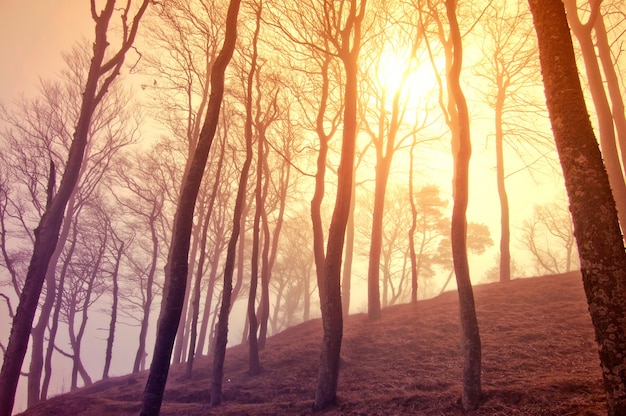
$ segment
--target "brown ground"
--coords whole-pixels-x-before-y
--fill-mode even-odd
[[[483,348],[483,402],[475,415],[606,415],[604,396],[596,347],[579,274],[516,280],[507,284],[491,284],[474,287]],[[322,415],[384,415],[403,414],[426,415],[461,415],[459,406],[461,369],[457,296],[453,291],[436,298],[420,302],[417,306],[401,305],[384,310],[383,318],[370,324],[364,314],[350,316],[346,322],[342,352],[343,364],[340,376],[338,405]],[[224,386],[225,405],[212,409],[209,398],[210,360],[204,357],[198,361],[192,380],[183,380],[184,366],[175,366],[171,369],[161,415],[293,415],[310,414],[314,396],[321,331],[321,321],[314,320],[289,329],[270,339],[260,358],[266,371],[256,377],[247,376],[247,346],[238,346],[228,350]],[[56,397],[24,413],[29,416],[80,415],[106,416],[136,414],[147,374],[120,377],[97,383],[74,393]]]

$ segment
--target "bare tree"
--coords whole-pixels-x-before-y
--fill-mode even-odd
[[[217,162],[214,181],[207,205],[208,209],[205,218],[202,230],[202,235],[200,245],[200,255],[198,261],[191,305],[192,307],[192,313],[189,348],[186,369],[186,377],[190,378],[192,373],[194,358],[196,352],[197,328],[199,314],[201,291],[201,284],[204,271],[207,247],[208,232],[211,222],[219,189],[220,182],[222,178],[222,171],[226,147],[225,142],[226,135],[222,134],[223,140]],[[218,267],[214,264],[212,268],[212,276],[209,282],[210,289],[207,293],[207,299],[213,298],[213,290],[215,282],[215,271]],[[210,302],[206,307],[210,310]],[[216,242],[216,248],[220,246]],[[202,352],[200,348],[198,352]]]
[[[323,12],[328,25],[325,29],[330,34],[329,41],[333,44],[344,67],[346,82],[344,90],[343,140],[338,172],[338,180],[336,200],[328,235],[323,277],[318,283],[324,331],[320,361],[318,381],[314,407],[321,410],[333,404],[336,398],[343,325],[340,287],[341,283],[340,278],[345,231],[350,210],[357,123],[357,90],[358,60],[361,38],[361,24],[364,17],[366,1],[362,0],[358,5],[354,2],[350,2],[345,9],[335,4],[325,3]]]
[[[472,410],[478,407],[481,394],[481,345],[467,257],[467,233],[466,214],[468,199],[469,164],[471,153],[470,130],[469,115],[466,100],[459,82],[462,65],[462,40],[456,16],[457,0],[446,0],[446,10],[450,28],[450,37],[452,44],[453,56],[448,77],[449,93],[453,98],[458,118],[458,141],[454,155],[454,200],[451,223],[451,242],[454,267],[459,295],[461,327],[462,331],[462,349],[464,358],[462,406],[465,411]]]
[[[536,273],[541,274],[545,273],[556,274],[580,268],[580,266],[576,260],[577,256],[573,226],[566,200],[556,200],[558,201],[534,207],[533,215],[523,223],[520,241],[525,249],[530,252],[534,260]]]
[[[119,163],[117,171],[117,183],[123,190],[116,199],[117,205],[123,212],[127,212],[132,220],[127,226],[135,230],[140,242],[128,257],[129,267],[135,279],[133,292],[140,290],[137,296],[128,295],[127,299],[133,297],[139,299],[131,303],[140,311],[138,345],[132,369],[133,374],[144,369],[145,364],[146,350],[146,341],[155,292],[155,282],[164,236],[159,232],[160,226],[165,214],[165,208],[169,183],[167,171],[168,164],[167,160],[160,160],[160,156],[168,153],[160,151],[161,142],[148,152],[133,159],[126,159]]]
[[[480,65],[473,73],[491,83],[487,101],[494,111],[494,133],[496,164],[496,179],[500,208],[500,282],[511,281],[511,262],[510,241],[511,237],[509,199],[506,187],[507,169],[505,169],[505,146],[512,148],[522,160],[529,160],[531,156],[540,160],[543,153],[552,150],[552,145],[548,137],[537,132],[537,119],[542,114],[537,114],[526,88],[535,86],[538,81],[536,63],[536,45],[532,36],[532,22],[526,7],[517,3],[513,5],[504,0],[490,5],[486,12],[487,16],[481,20],[487,40],[484,45],[484,65]],[[528,127],[523,126],[528,113],[533,115],[532,123],[527,123]],[[530,160],[524,164],[530,170],[534,164]],[[512,170],[507,162],[508,171]]]
[[[97,13],[95,0],[91,0],[91,14],[96,24],[92,58],[82,94],[82,101],[64,171],[57,191],[53,197],[51,189],[48,204],[36,230],[32,256],[17,310],[14,318],[8,345],[0,376],[0,416],[10,416],[12,409],[20,371],[26,351],[33,320],[48,266],[57,244],[58,236],[66,206],[78,182],[83,163],[84,152],[87,146],[91,121],[93,115],[112,83],[120,73],[127,52],[133,45],[140,21],[150,1],[143,0],[133,17],[130,3],[118,11],[121,21],[121,37],[118,50],[110,54],[111,59],[104,59],[110,44],[108,37],[109,25],[114,14],[116,14],[115,0],[108,0],[103,10]]]
[[[225,71],[234,51],[237,37],[236,27],[240,0],[231,0],[226,19],[226,28],[223,46],[211,70],[211,89],[206,116],[193,157],[182,184],[180,198],[175,216],[171,247],[166,268],[166,280],[170,284],[164,294],[165,298],[160,316],[154,354],[142,402],[140,415],[155,415],[159,413],[169,369],[169,363],[185,297],[187,279],[189,250],[194,209],[200,185],[217,126],[224,90]]]
[[[381,25],[378,45],[371,39],[369,46],[375,45],[376,51],[369,54],[370,60],[364,83],[370,102],[364,103],[365,113],[362,117],[363,124],[373,143],[376,155],[374,202],[368,261],[368,315],[370,319],[379,319],[381,312],[380,279],[384,213],[385,209],[385,196],[394,154],[399,150],[407,139],[414,137],[414,130],[420,129],[417,124],[407,131],[402,131],[402,126],[406,114],[410,106],[409,99],[410,89],[406,84],[416,65],[416,52],[419,45],[420,34],[408,34],[402,33],[401,25],[397,22],[392,28],[386,27],[389,21],[394,19],[390,6],[385,4],[376,11],[384,15],[380,17]],[[406,63],[400,74],[400,80],[381,79],[389,75],[379,73],[386,57],[384,49],[400,50],[408,55],[402,61]],[[408,44],[404,52],[398,43],[397,39],[408,39]],[[382,302],[386,302],[385,296]]]

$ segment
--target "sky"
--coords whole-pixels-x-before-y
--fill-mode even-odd
[[[57,73],[63,66],[62,52],[70,50],[73,44],[81,38],[92,38],[93,23],[90,17],[89,2],[85,0],[0,0],[0,63],[0,101],[9,102],[22,93],[30,93],[36,90],[39,77],[45,77],[52,73]]]

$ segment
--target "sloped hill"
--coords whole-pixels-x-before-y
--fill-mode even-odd
[[[599,362],[579,273],[516,280],[506,284],[491,284],[474,287],[483,348],[483,381],[484,399],[476,415],[597,415],[606,414]],[[380,321],[369,323],[365,314],[351,316],[346,320],[342,354],[343,364],[340,376],[338,406],[322,414],[371,415],[413,414],[422,415],[462,415],[458,404],[462,364],[459,348],[458,306],[456,293],[448,292],[434,299],[420,302],[417,306],[401,305],[386,309]],[[175,366],[171,369],[161,415],[293,415],[310,414],[314,396],[321,335],[321,321],[313,320],[289,329],[269,339],[261,358],[265,371],[258,377],[247,376],[247,346],[237,346],[227,351],[224,392],[225,404],[217,408],[210,407],[210,358],[198,359],[193,379],[184,380],[184,366]],[[73,393],[55,397],[22,414],[27,416],[78,415],[111,416],[137,413],[147,373],[109,379]]]

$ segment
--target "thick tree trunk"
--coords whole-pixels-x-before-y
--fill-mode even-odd
[[[27,404],[29,408],[37,403],[42,399],[41,394],[41,379],[43,368],[45,363],[44,356],[44,350],[45,332],[50,321],[50,315],[54,306],[56,290],[63,290],[56,288],[55,269],[65,241],[69,232],[71,221],[68,215],[67,227],[63,226],[64,230],[62,230],[58,244],[54,254],[51,259],[46,274],[46,297],[41,308],[37,324],[32,330],[31,336],[32,340],[31,355],[31,361],[29,367],[27,397]],[[54,342],[54,338],[50,336],[51,342]],[[67,212],[72,212],[71,207]]]
[[[462,337],[462,349],[464,357],[462,406],[465,411],[473,410],[478,407],[481,394],[481,344],[475,308],[467,254],[467,231],[466,214],[468,198],[469,163],[471,155],[471,149],[468,108],[459,82],[462,65],[462,41],[456,17],[456,0],[446,0],[446,8],[450,26],[450,35],[453,46],[453,59],[451,69],[447,77],[458,113],[459,138],[458,149],[454,156],[454,202],[451,223],[451,237],[453,260],[459,296]]]
[[[529,0],[539,45],[541,67],[552,128],[564,175],[579,253],[584,287],[597,340],[605,388],[607,393],[608,413],[615,416],[626,414],[626,366],[623,347],[626,343],[626,299],[624,295],[626,278],[626,256],[614,201],[609,181],[587,111],[578,75],[573,47],[562,0]]]
[[[166,278],[169,282],[169,288],[165,294],[166,298],[160,318],[151,368],[144,392],[140,414],[146,416],[159,414],[169,369],[169,364],[180,318],[185,294],[188,268],[188,257],[195,205],[206,163],[217,127],[224,90],[225,71],[234,51],[237,37],[237,22],[240,0],[231,0],[227,14],[225,35],[222,50],[216,59],[211,72],[211,92],[205,120],[188,173],[184,178],[179,201],[175,217]]]
[[[201,295],[201,283],[205,268],[208,231],[208,228],[213,216],[213,212],[221,178],[225,150],[225,146],[222,145],[218,160],[218,162],[211,194],[207,206],[207,212],[205,221],[203,226],[200,247],[200,251],[192,300],[192,313],[189,348],[186,369],[186,377],[191,378],[194,360],[196,354],[201,354],[202,346],[196,351],[196,346],[198,331],[199,308]],[[211,275],[213,278],[209,280],[210,295],[207,295],[208,311],[204,311],[207,318],[203,319],[203,323],[206,321],[210,312],[210,299],[213,293],[217,265],[213,265]],[[215,240],[215,246],[219,248],[219,242]],[[200,336],[206,336],[206,325],[203,333],[205,334]]]

